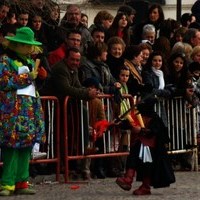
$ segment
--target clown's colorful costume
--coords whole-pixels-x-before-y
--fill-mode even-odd
[[[0,118],[1,116],[0,125],[0,146],[2,150],[3,166],[3,172],[1,181],[0,196],[7,196],[15,191],[22,194],[30,194],[35,193],[28,188],[29,168],[29,162],[31,158],[31,151],[33,146],[36,142],[40,143],[45,141],[45,130],[43,114],[41,103],[37,90],[34,90],[34,95],[29,95],[20,91],[20,89],[26,88],[32,84],[34,89],[34,80],[29,75],[32,69],[26,73],[20,73],[20,67],[29,66],[29,68],[34,68],[34,61],[29,58],[18,55],[11,50],[9,53],[1,56],[0,69]],[[27,28],[26,29],[32,34],[31,29]],[[26,67],[27,71],[28,67]]]

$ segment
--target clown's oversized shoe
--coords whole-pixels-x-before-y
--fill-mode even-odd
[[[23,189],[17,189],[15,190],[15,194],[22,195],[33,195],[37,192],[33,189],[29,188],[25,188]]]
[[[8,190],[6,189],[2,189],[0,192],[0,196],[9,196],[13,194],[13,191]]]

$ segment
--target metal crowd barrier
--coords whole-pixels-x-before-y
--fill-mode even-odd
[[[55,163],[56,167],[56,173],[55,171],[56,177],[56,181],[60,181],[60,147],[59,149],[60,141],[60,107],[59,102],[57,98],[53,96],[45,96],[41,97],[43,109],[44,110],[45,124],[46,135],[47,139],[45,144],[41,145],[40,146],[40,150],[47,153],[47,157],[43,159],[33,160],[29,163],[33,164],[46,163],[46,164],[51,163]],[[2,161],[0,165],[3,165]]]
[[[103,137],[104,145],[104,152],[100,154],[96,154],[94,153],[89,155],[85,153],[87,145],[85,145],[85,130],[88,125],[89,118],[88,114],[88,102],[81,100],[73,99],[67,96],[64,102],[63,108],[64,116],[63,114],[64,142],[64,148],[65,182],[69,182],[69,162],[72,160],[77,160],[89,158],[109,157],[122,156],[128,155],[128,152],[120,152],[119,145],[120,131],[115,129],[106,133]],[[197,137],[197,109],[188,109],[184,100],[181,97],[168,100],[160,100],[158,104],[155,107],[156,112],[160,115],[163,108],[166,110],[167,123],[170,140],[168,151],[169,154],[177,154],[182,153],[193,152],[194,160],[194,169],[198,170],[198,160]],[[115,109],[113,105],[113,100],[112,96],[108,95],[104,95],[100,97],[102,101],[106,115],[108,121],[112,121],[115,118],[114,113]]]
[[[41,150],[47,153],[47,158],[39,160],[31,160],[31,164],[44,163],[56,163],[56,180],[59,181],[60,167],[60,146],[64,145],[64,150],[63,154],[64,158],[64,174],[65,182],[69,182],[69,162],[72,160],[76,160],[90,158],[107,157],[124,156],[128,155],[128,152],[122,152],[119,148],[119,139],[121,135],[120,130],[114,127],[113,129],[108,131],[103,137],[104,145],[103,153],[99,154],[94,153],[89,155],[85,153],[86,149],[84,136],[87,128],[90,116],[88,116],[88,101],[73,99],[70,97],[66,97],[62,109],[63,116],[61,115],[59,102],[57,98],[53,96],[43,96],[41,98],[45,116],[47,140],[45,144],[41,146]],[[197,108],[189,109],[183,98],[177,96],[177,98],[166,100],[160,100],[158,104],[155,107],[156,112],[161,116],[164,107],[166,112],[168,132],[170,139],[168,150],[168,154],[176,154],[192,152],[194,160],[193,165],[193,169],[197,171],[198,169],[198,157],[197,134],[199,129]],[[113,97],[109,95],[100,96],[106,115],[107,121],[112,121],[116,116],[114,112],[115,108],[113,104]],[[62,133],[63,137],[60,142],[60,127],[63,132]],[[62,118],[62,128],[60,125],[60,115]],[[92,143],[91,145],[86,147],[92,147]],[[3,165],[2,161],[0,165]]]
[[[187,102],[181,97],[175,97],[175,98],[167,100],[160,100],[158,104],[154,108],[161,117],[162,108],[164,108],[166,112],[167,121],[168,133],[170,140],[169,146],[168,149],[168,154],[176,154],[187,153],[192,152],[193,153],[192,157],[193,157],[193,163],[192,169],[198,171],[198,151],[197,138],[197,134],[199,130],[198,117],[198,111],[197,107],[195,108],[188,108]]]
[[[85,145],[85,136],[84,138],[85,130],[89,126],[88,121],[89,121],[88,110],[89,109],[87,101],[73,99],[70,97],[66,97],[63,108],[64,114],[63,121],[64,119],[64,135],[65,141],[64,139],[65,163],[65,182],[69,182],[69,161],[73,160],[90,158],[109,157],[124,156],[128,155],[128,152],[121,152],[118,150],[120,133],[118,129],[114,127],[112,130],[108,130],[103,136],[103,142],[104,144],[103,153],[97,154],[92,154],[88,155],[86,152],[86,148],[94,147],[91,145]],[[103,95],[99,97],[102,101],[103,108],[105,112],[108,121],[112,121],[115,117],[113,99],[111,95]]]

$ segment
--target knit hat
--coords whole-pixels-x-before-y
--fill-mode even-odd
[[[100,89],[100,85],[99,81],[95,78],[91,77],[92,78],[88,78],[83,82],[83,86],[88,87],[94,86],[96,89]]]
[[[41,45],[43,44],[39,42],[34,39],[34,32],[28,27],[22,27],[16,30],[16,35],[14,36],[5,36],[6,39],[10,41],[26,44],[33,45]]]
[[[199,70],[200,72],[200,63],[196,62],[192,62],[189,66],[189,71],[192,72]]]

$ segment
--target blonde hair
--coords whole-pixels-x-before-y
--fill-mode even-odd
[[[191,59],[193,59],[196,54],[200,53],[200,46],[195,46],[192,51],[191,55]]]
[[[192,51],[193,50],[191,45],[187,43],[183,42],[176,42],[171,51],[171,54],[178,53],[176,52],[183,53],[184,53],[186,57],[186,60],[190,60]]]
[[[8,41],[6,38],[5,40],[3,40],[2,44],[3,48],[7,49],[11,49],[9,50],[16,52],[16,46],[19,44],[24,44],[22,43],[12,41]],[[43,52],[43,51],[42,47],[37,46],[33,45],[31,45],[25,44],[32,47],[31,52],[28,52],[29,55],[35,55]]]

